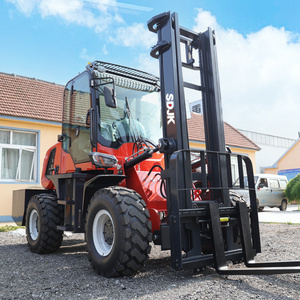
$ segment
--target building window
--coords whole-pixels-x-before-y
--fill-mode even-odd
[[[0,129],[0,182],[11,181],[16,181],[37,182],[37,133],[13,130],[6,130]]]

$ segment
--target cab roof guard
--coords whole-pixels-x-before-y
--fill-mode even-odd
[[[119,76],[133,80],[139,81],[147,84],[154,85],[158,90],[160,86],[160,82],[159,77],[153,75],[142,71],[127,67],[122,66],[115,64],[99,61],[95,61],[91,63],[90,62],[87,66],[87,70],[88,69],[96,70],[100,72],[104,72],[107,74],[116,75],[114,76]]]

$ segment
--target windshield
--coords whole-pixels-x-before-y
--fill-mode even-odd
[[[246,176],[244,176],[244,186],[247,187],[248,187],[248,177]],[[240,182],[239,178],[235,181],[234,185],[235,187],[239,187],[240,186]],[[254,183],[256,186],[257,179],[258,181],[258,176],[254,176]]]
[[[116,92],[117,104],[115,109],[106,105],[103,93],[103,85],[99,85],[97,88],[96,97],[98,102],[98,106],[100,119],[99,130],[100,128],[100,143],[108,147],[117,148],[124,143],[129,142],[134,142],[138,139],[146,139],[151,141],[157,145],[158,139],[162,137],[161,110],[160,97],[160,93],[154,91],[149,93],[149,92],[117,86],[116,87]]]

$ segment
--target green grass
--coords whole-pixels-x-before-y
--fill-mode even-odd
[[[293,223],[289,222],[285,224],[292,225],[300,225],[300,223]]]
[[[26,228],[23,226],[17,226],[8,225],[0,227],[0,232],[7,232],[16,230],[20,228]]]

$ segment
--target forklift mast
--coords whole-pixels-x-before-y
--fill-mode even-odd
[[[176,13],[165,12],[152,18],[148,22],[149,30],[157,34],[158,42],[152,49],[151,56],[159,59],[160,69],[162,113],[163,125],[163,137],[160,141],[160,152],[164,153],[165,161],[165,169],[162,173],[162,177],[166,182],[166,188],[168,215],[168,222],[161,225],[162,249],[171,249],[171,259],[172,267],[176,269],[189,268],[199,269],[212,264],[220,274],[260,274],[293,273],[300,272],[300,261],[255,263],[254,256],[261,251],[258,217],[252,164],[249,157],[233,153],[226,149],[216,49],[216,41],[214,33],[210,28],[202,33],[197,33],[179,26],[178,17]],[[191,89],[202,98],[206,151],[189,149],[189,145],[184,88]],[[240,187],[233,186],[231,163],[232,156],[238,161],[238,174],[240,179],[247,175],[250,200],[250,208],[241,198],[233,199],[232,194],[235,188],[241,189],[245,188],[244,181],[240,180]],[[195,73],[194,78],[198,77],[200,84],[184,81],[183,74],[183,68]],[[229,260],[233,262],[244,262],[247,268],[229,269],[225,263]],[[182,59],[181,49],[185,50],[185,59]],[[201,197],[197,198],[196,193],[200,190]]]
[[[206,149],[210,151],[225,152],[225,140],[222,110],[218,68],[216,49],[216,42],[214,33],[209,27],[206,32],[198,34],[187,29],[180,27],[177,14],[164,13],[151,19],[148,23],[149,30],[153,32],[157,32],[158,38],[158,44],[152,48],[151,57],[159,58],[160,66],[162,108],[163,113],[164,132],[163,130],[164,138],[160,143],[173,146],[166,149],[165,161],[167,168],[169,163],[170,155],[175,150],[188,150],[189,146],[184,88],[191,89],[202,94],[205,139]],[[226,163],[222,157],[220,161],[210,161],[210,179],[213,184],[217,186],[228,186],[228,174],[223,170],[226,170]],[[195,77],[199,77],[199,85],[183,81],[183,67],[193,71]],[[187,167],[191,164],[185,161],[182,176],[179,181],[184,183],[185,186],[189,186],[191,169]],[[225,205],[229,206],[229,193],[221,192],[213,196],[220,202],[223,200]],[[185,47],[185,52],[186,61],[182,63],[181,50],[181,42]],[[222,182],[220,182],[219,169],[222,173]],[[198,56],[197,58],[193,58],[194,51]]]

